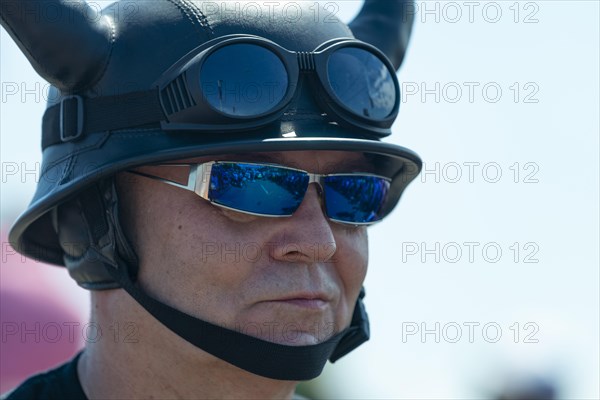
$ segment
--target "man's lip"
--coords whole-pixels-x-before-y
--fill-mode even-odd
[[[292,306],[295,306],[307,309],[312,309],[319,310],[325,308],[329,302],[319,299],[289,299],[287,300],[281,300],[275,302],[282,304],[288,304]]]
[[[301,307],[305,308],[318,309],[323,308],[331,301],[330,297],[323,293],[299,293],[295,294],[286,294],[285,296],[272,298],[264,301],[266,302],[273,303],[287,304]]]
[[[283,296],[272,299],[271,301],[279,301],[300,300],[318,300],[326,302],[330,301],[330,296],[325,293],[317,292],[301,292],[297,293],[287,294]]]

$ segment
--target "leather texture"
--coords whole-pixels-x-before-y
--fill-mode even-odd
[[[356,38],[369,43],[377,47],[386,54],[397,70],[402,63],[408,44],[412,28],[415,10],[415,5],[410,1],[392,1],[366,0],[358,16],[351,22],[349,26]]]
[[[110,19],[100,15],[83,0],[71,0],[67,2],[56,0],[1,0],[0,5],[0,21],[32,65],[38,74],[63,91],[70,92],[93,86],[102,76],[110,58],[112,46],[115,41],[115,27]]]

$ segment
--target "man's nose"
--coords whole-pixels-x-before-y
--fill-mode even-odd
[[[277,242],[271,248],[271,256],[276,259],[285,261],[313,263],[330,261],[337,249],[336,242],[330,222],[325,215],[322,206],[322,199],[315,184],[310,184],[301,205],[291,217],[285,218],[284,231]]]

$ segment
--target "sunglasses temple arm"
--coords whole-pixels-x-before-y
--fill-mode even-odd
[[[144,177],[162,182],[176,187],[188,190],[194,192],[195,190],[195,174],[192,181],[192,173],[190,173],[188,180],[188,184],[186,185],[181,184],[175,181],[170,180],[156,176],[133,170],[128,170],[129,173]]]

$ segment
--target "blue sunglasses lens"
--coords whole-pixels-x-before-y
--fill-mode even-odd
[[[250,44],[235,44],[220,48],[209,55],[203,64],[200,73],[200,82],[203,93],[206,99],[211,106],[226,115],[238,117],[245,117],[256,116],[269,111],[279,104],[284,98],[288,88],[288,74],[284,64],[278,56],[264,47]]]
[[[335,220],[352,223],[369,223],[378,221],[382,218],[381,211],[386,201],[390,186],[390,182],[382,177],[370,176],[344,175],[333,175],[324,178],[325,203],[326,212],[329,217]]]
[[[275,166],[256,164],[217,162],[212,167],[208,197],[213,203],[239,211],[262,215],[279,216],[290,216],[298,209],[308,188],[309,176],[306,172]],[[325,200],[325,210],[328,217],[338,221],[352,223],[369,223],[378,221],[382,218],[381,211],[387,199],[390,183],[387,179],[375,176],[354,175],[337,175],[325,176],[323,180]]]
[[[238,210],[257,214],[279,216],[290,216],[300,205],[309,184],[309,177],[305,172],[266,165],[237,163],[213,163],[208,196],[210,200],[219,205]]]

